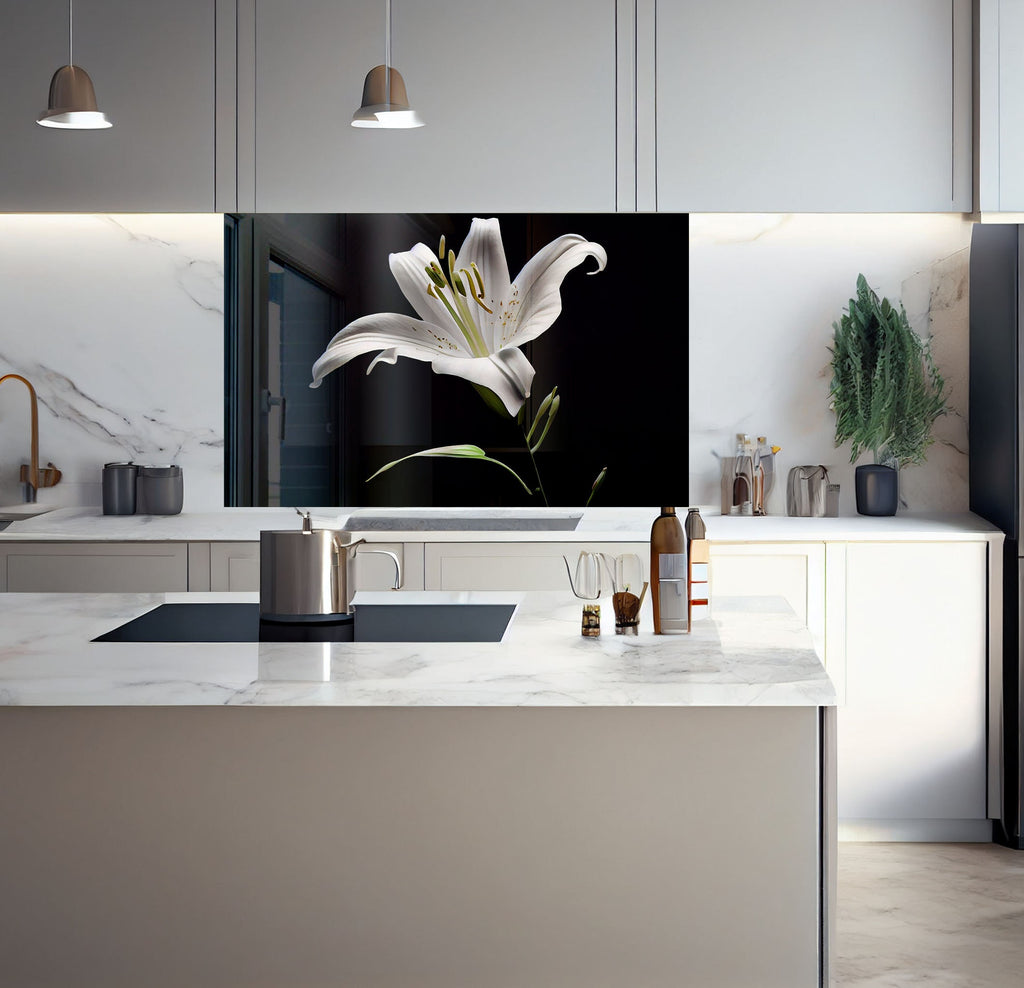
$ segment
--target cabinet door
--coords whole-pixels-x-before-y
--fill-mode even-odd
[[[376,0],[305,0],[299,5],[283,0],[256,0],[255,115],[254,162],[239,161],[243,174],[255,173],[255,210],[277,212],[332,211],[594,211],[615,209],[616,57],[614,0],[517,0],[516,4],[487,0],[446,0],[444,5],[393,0],[392,64],[402,72],[411,102],[426,125],[413,131],[351,128],[351,115],[359,107],[365,73],[384,60],[384,6]]]
[[[663,0],[657,3],[656,108],[657,209],[671,211],[959,211],[971,209],[970,4],[967,0],[865,0],[843,3],[797,0],[755,4],[742,0]]]
[[[986,826],[986,702],[987,556],[985,543],[850,544],[847,548],[846,704],[838,710],[838,807],[846,836],[938,840],[983,839]]]
[[[811,632],[817,652],[825,662],[825,547],[823,543],[767,543],[729,544],[712,541],[711,546],[710,589],[712,603],[717,596],[782,597]]]
[[[979,0],[978,31],[978,196],[977,210],[1019,212],[1024,211],[1024,0]]]
[[[0,211],[211,211],[214,207],[214,0],[179,0],[165,4],[140,3],[135,0],[91,0],[74,5],[74,58],[92,77],[99,107],[114,123],[110,130],[72,131],[43,128],[34,121],[46,106],[51,75],[68,61],[68,4],[63,0],[36,0],[30,3],[5,0],[0,38],[0,61],[4,66],[4,94],[0,104],[0,127],[5,139],[0,161]]]
[[[188,587],[187,545],[183,543],[76,543],[72,544],[22,544],[6,546],[0,558],[5,565],[8,592],[145,593],[186,591]]]
[[[604,552],[614,555],[633,553],[639,554],[646,578],[649,567],[650,543],[429,543],[425,545],[424,581],[427,590],[540,590],[569,591],[570,587],[564,557],[568,558],[573,571],[580,552]]]
[[[210,591],[259,591],[260,547],[259,543],[246,542],[242,543],[210,543]]]
[[[356,589],[369,590],[382,590],[392,588],[395,576],[394,562],[388,557],[368,551],[382,548],[395,553],[402,567],[402,590],[423,590],[423,545],[418,543],[375,543],[357,548],[352,571],[354,575]],[[213,543],[210,548],[210,591],[260,591],[260,543],[243,543]]]

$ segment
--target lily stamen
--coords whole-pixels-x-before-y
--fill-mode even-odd
[[[446,287],[446,283],[440,270],[430,266],[425,266],[424,270],[433,284],[442,289]]]
[[[476,261],[471,261],[471,268],[476,277],[479,288],[479,295],[481,299],[486,295],[483,278],[475,262]]]
[[[481,298],[474,294],[471,296],[477,304],[489,314],[493,314],[493,310],[484,303]]]

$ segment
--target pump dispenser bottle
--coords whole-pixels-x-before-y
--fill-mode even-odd
[[[654,628],[655,634],[685,633],[687,629],[688,599],[687,590],[686,540],[683,527],[673,507],[662,507],[660,515],[654,521],[651,532],[651,552],[650,585],[652,593]]]

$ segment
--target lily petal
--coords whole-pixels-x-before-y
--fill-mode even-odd
[[[496,350],[494,327],[499,311],[497,303],[508,299],[510,292],[510,279],[498,219],[473,218],[469,232],[458,253],[456,260],[456,269],[470,269],[474,261],[483,279],[486,292],[485,302],[496,314],[490,315],[474,304],[471,309],[490,352]]]
[[[450,327],[460,340],[462,336],[446,308],[440,300],[428,294],[429,279],[425,272],[425,268],[438,263],[438,259],[432,250],[422,243],[416,243],[410,251],[389,254],[389,263],[391,271],[402,292],[421,319],[436,325]]]
[[[529,395],[535,370],[519,349],[512,346],[485,357],[473,357],[453,339],[445,328],[396,313],[381,313],[358,319],[337,334],[314,365],[312,387],[318,387],[326,375],[363,353],[381,351],[368,368],[368,372],[380,363],[393,363],[401,356],[428,362],[436,373],[456,376],[487,388],[497,395],[511,416],[516,415]]]
[[[435,373],[454,375],[489,389],[500,399],[510,416],[516,416],[529,395],[535,370],[523,353],[518,348],[509,347],[487,357],[471,358],[441,355],[434,358],[431,363]]]
[[[334,336],[324,352],[313,365],[313,381],[310,386],[316,388],[325,376],[360,354],[381,350],[429,361],[440,354],[462,354],[464,360],[470,357],[464,343],[445,327],[397,313],[378,313],[355,320]]]
[[[526,264],[513,283],[513,291],[518,290],[514,320],[504,327],[502,339],[494,341],[501,346],[520,345],[536,338],[551,326],[561,311],[560,285],[568,271],[582,263],[587,257],[595,257],[598,265],[591,275],[604,269],[607,263],[607,254],[601,245],[574,234],[568,234],[556,239],[537,252]]]

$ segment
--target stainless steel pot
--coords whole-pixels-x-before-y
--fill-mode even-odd
[[[309,512],[303,514],[302,530],[262,531],[260,541],[260,615],[262,619],[293,620],[314,616],[338,616],[352,613],[351,600],[355,590],[350,571],[350,561],[362,539],[350,543],[350,533],[328,529],[312,529]],[[386,550],[363,550],[367,552],[387,555],[394,561],[396,569],[395,590],[401,586],[401,565],[396,553]]]

